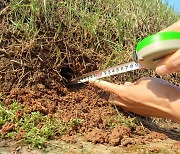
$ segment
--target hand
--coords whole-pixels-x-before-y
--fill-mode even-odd
[[[124,85],[119,85],[111,83],[104,81],[94,80],[96,81],[91,81],[90,83],[96,86],[112,93],[114,94],[110,97],[109,102],[117,105],[128,111],[130,111],[143,116],[150,116],[164,118],[171,119],[179,123],[180,123],[180,88],[173,85],[161,79],[151,78],[143,78],[134,83],[127,83]]]
[[[180,70],[180,50],[176,51],[176,52],[172,54],[167,56],[157,64],[156,71],[156,73],[160,75],[164,75],[169,74],[175,72],[179,72]]]
[[[175,72],[179,72],[180,70],[180,50],[179,50],[174,53],[170,55],[169,55],[163,59],[163,60],[159,62],[156,68],[156,73],[160,75],[164,75],[169,74]],[[165,29],[160,32],[167,31],[180,31],[180,20],[178,21],[172,25]]]

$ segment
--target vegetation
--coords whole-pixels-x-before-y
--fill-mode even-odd
[[[104,67],[122,61],[122,54],[129,55],[124,58],[128,60],[130,56],[135,49],[136,43],[149,34],[155,33],[166,27],[176,21],[180,17],[170,9],[169,9],[158,0],[132,0],[98,0],[94,1],[74,0],[61,1],[57,0],[10,0],[10,2],[5,5],[4,11],[0,11],[6,16],[3,21],[11,31],[20,33],[19,43],[18,45],[20,49],[25,43],[27,49],[23,50],[29,50],[33,48],[33,46],[43,46],[47,44],[51,44],[51,50],[56,51],[56,61],[53,63],[61,62],[63,66],[64,58],[61,49],[58,45],[53,43],[65,37],[66,37],[69,43],[76,44],[79,48],[83,49],[79,51],[91,57],[94,54],[101,54],[106,56],[106,58],[101,58],[100,65],[99,67]],[[49,42],[44,42],[46,40]]]
[[[135,128],[136,126],[135,122],[136,123],[138,122],[137,117],[132,117],[134,118],[130,117],[126,117],[121,114],[116,106],[114,104],[115,110],[116,108],[117,115],[108,117],[107,118],[109,128],[112,129],[118,126],[120,126],[124,125],[129,127],[130,128]]]
[[[17,112],[22,110],[20,103],[14,102],[7,108],[3,105],[1,101],[0,106],[0,127],[4,124],[7,128],[2,128],[0,135],[1,138],[10,138],[16,140],[21,140],[26,143],[28,143],[39,148],[45,147],[44,146],[48,139],[52,139],[57,135],[62,135],[64,134],[72,128],[76,127],[83,121],[80,119],[72,119],[68,122],[64,122],[57,117],[55,115],[53,118],[47,115],[44,115],[38,111],[37,112],[25,113],[19,118],[17,118],[18,114],[19,113]],[[9,128],[7,126],[8,125],[12,128]],[[7,133],[6,131],[5,129],[7,129]]]
[[[0,41],[1,50],[7,59],[0,61],[1,77],[2,91],[8,91],[12,87],[22,87],[27,84],[31,85],[41,82],[47,83],[49,78],[62,81],[62,78],[58,78],[48,74],[54,71],[56,73],[64,67],[71,68],[75,74],[81,74],[94,69],[102,68],[119,63],[123,61],[129,61],[137,43],[144,37],[150,34],[155,33],[175,22],[180,16],[175,13],[160,2],[160,0],[98,0],[37,0],[11,0],[0,2],[1,11],[0,12],[0,32],[1,36]],[[76,127],[83,122],[82,119],[72,119],[68,122],[64,122],[55,116],[51,117],[36,111],[29,113],[22,112],[22,116],[17,118],[19,111],[24,110],[19,103],[15,101],[8,105],[4,105],[4,100],[1,95],[0,110],[0,127],[2,131],[4,125],[8,125],[12,128],[6,133],[0,133],[0,138],[11,138],[16,139],[18,134],[24,134],[22,140],[35,146],[42,147],[47,140],[53,138],[58,134],[65,134],[71,127]],[[116,123],[126,124],[133,128],[133,120],[122,119],[119,113],[117,120],[110,120],[109,125],[113,128]],[[61,71],[59,77],[65,77]]]

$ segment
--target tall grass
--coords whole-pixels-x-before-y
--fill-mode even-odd
[[[109,0],[97,0],[93,1],[89,0],[68,0],[64,1],[54,0],[10,0],[10,9],[8,16],[10,23],[14,30],[19,30],[24,33],[24,37],[28,40],[47,37],[51,31],[51,36],[56,40],[59,36],[63,37],[65,35],[64,31],[68,31],[68,40],[74,40],[75,38],[74,33],[78,32],[78,37],[80,37],[80,42],[86,42],[89,38],[91,41],[88,48],[92,47],[94,52],[102,54],[108,56],[102,61],[103,67],[119,62],[124,54],[128,56],[124,59],[128,60],[134,50],[137,43],[139,41],[144,37],[150,34],[155,33],[176,21],[179,17],[179,15],[175,14],[172,10],[168,8],[158,0]],[[90,56],[93,52],[88,52]]]
[[[76,31],[80,29],[81,31],[80,36],[81,34],[84,40],[89,35],[99,41],[96,42],[97,50],[102,44],[106,44],[112,52],[107,53],[113,57],[125,52],[130,53],[134,51],[134,48],[138,41],[149,34],[157,32],[162,29],[166,27],[177,20],[178,17],[179,16],[165,6],[158,0],[133,0],[135,1],[127,0],[126,1],[120,0],[98,0],[94,1],[72,0],[63,1],[51,0],[28,0],[30,1],[22,0],[10,0],[10,7],[9,20],[13,26],[14,29],[20,30],[24,32],[27,39],[32,39],[39,37],[38,35],[42,35],[39,32],[45,29],[44,34],[49,30],[56,29],[56,37],[60,32],[62,23],[66,25],[71,32]],[[115,61],[119,60],[119,58],[114,58]],[[67,37],[72,37],[71,34]]]

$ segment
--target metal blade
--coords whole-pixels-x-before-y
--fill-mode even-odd
[[[133,61],[128,63],[118,65],[104,69],[91,72],[78,77],[72,80],[68,83],[68,85],[75,84],[77,84],[87,82],[90,80],[101,79],[99,78],[107,77],[109,76],[118,74],[123,73],[134,70],[142,68],[142,66],[140,64]]]

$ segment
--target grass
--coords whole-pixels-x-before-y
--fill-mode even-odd
[[[0,17],[2,17],[2,25],[8,32],[12,33],[12,41],[3,32],[1,36],[2,44],[2,48],[6,49],[10,52],[18,53],[15,57],[26,62],[34,56],[39,56],[40,52],[37,48],[43,49],[44,53],[48,47],[48,52],[55,53],[55,57],[52,62],[53,68],[55,66],[60,67],[68,63],[72,67],[77,71],[80,71],[74,64],[71,60],[76,58],[70,58],[65,56],[69,55],[73,55],[73,48],[76,47],[76,49],[80,55],[86,55],[88,59],[92,60],[91,64],[95,64],[97,68],[104,68],[121,62],[132,60],[131,56],[134,51],[137,44],[140,40],[150,34],[155,33],[175,22],[180,16],[175,13],[160,2],[160,0],[125,0],[94,0],[96,1],[72,0],[61,1],[57,0],[11,0],[8,2],[2,2],[4,7],[3,11],[0,12]],[[16,117],[18,111],[22,109],[21,105],[15,101],[9,106],[3,106],[3,98],[0,94],[0,129],[4,124],[9,123],[14,125],[13,129],[8,133],[0,135],[1,138],[11,138],[15,139],[15,135],[24,131],[24,141],[38,147],[43,147],[47,140],[52,138],[57,134],[64,134],[71,128],[76,128],[79,124],[83,122],[82,119],[72,119],[66,123],[56,117],[50,118],[50,117],[39,112],[25,113],[18,119]],[[114,128],[118,122],[120,125],[124,124],[134,128],[134,119],[125,119],[119,113],[117,117],[111,117],[109,121],[109,127]],[[59,42],[64,41],[66,48],[66,50],[61,47]],[[79,65],[87,71],[86,66],[87,61]],[[23,58],[29,55],[33,51],[32,57],[28,58],[24,60]]]
[[[77,32],[80,38],[79,43],[86,42],[86,40],[90,39],[89,46],[93,47],[95,51],[87,54],[91,55],[95,52],[99,54],[107,55],[107,59],[102,60],[101,67],[106,67],[120,62],[124,57],[121,55],[126,54],[125,59],[128,60],[130,56],[135,49],[136,43],[149,34],[155,33],[168,26],[177,20],[179,16],[169,9],[158,0],[157,1],[145,0],[135,0],[133,1],[129,0],[125,1],[121,0],[98,0],[93,2],[91,1],[67,0],[68,1],[48,0],[39,1],[37,0],[31,0],[27,1],[23,0],[11,0],[8,6],[10,11],[7,13],[9,24],[15,32],[16,30],[23,32],[23,39],[28,41],[33,40],[42,39],[46,37],[52,37],[52,39],[57,40],[68,32],[68,39],[72,41],[76,41],[73,35]],[[103,49],[103,53],[101,53]]]
[[[138,121],[136,117],[126,117],[121,114],[116,106],[117,105],[114,105],[117,115],[108,117],[107,118],[109,128],[112,129],[118,126],[122,126],[122,125],[126,126],[130,128],[134,128],[135,130],[136,124],[134,124]]]
[[[40,148],[44,147],[49,139],[53,139],[56,135],[62,135],[67,133],[70,129],[74,129],[80,124],[84,121],[80,119],[72,119],[68,122],[64,122],[57,117],[56,115],[52,117],[47,116],[49,115],[44,115],[38,111],[29,113],[23,113],[23,115],[19,118],[17,118],[17,114],[19,110],[23,110],[20,104],[15,101],[7,108],[3,105],[1,101],[0,106],[0,127],[4,125],[9,123],[13,125],[14,125],[12,129],[7,131],[8,132],[1,132],[0,137],[1,138],[5,138],[3,139],[10,138],[16,140],[22,140],[22,142],[30,144],[34,147],[34,146]],[[17,136],[21,134],[22,132],[23,134],[22,138],[18,138]]]

